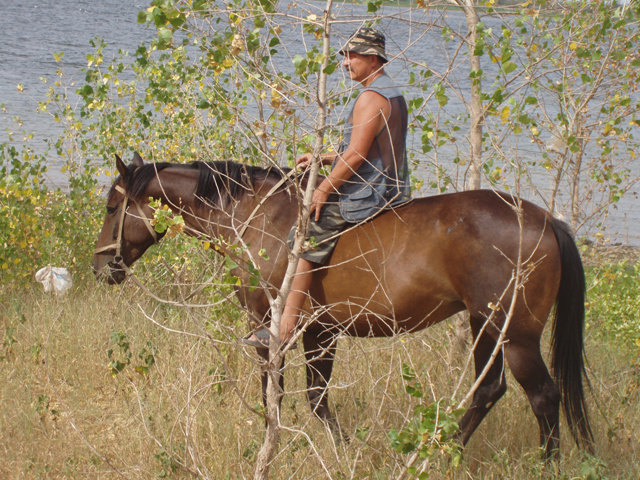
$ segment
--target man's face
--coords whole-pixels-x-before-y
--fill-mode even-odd
[[[351,79],[358,82],[362,82],[372,74],[379,69],[377,58],[375,55],[364,55],[354,52],[345,52],[342,64],[349,74]]]

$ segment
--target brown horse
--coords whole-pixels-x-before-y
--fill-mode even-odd
[[[481,377],[471,405],[460,422],[460,438],[464,444],[506,389],[504,357],[526,394],[539,425],[541,445],[549,457],[559,448],[559,406],[562,401],[570,429],[578,444],[591,450],[592,439],[583,392],[583,335],[585,280],[580,255],[566,225],[531,203],[490,191],[472,191],[415,199],[343,233],[327,267],[317,271],[309,294],[316,314],[302,335],[307,364],[308,397],[315,415],[335,427],[328,405],[327,384],[331,376],[337,333],[361,337],[384,336],[425,328],[467,309],[473,336],[476,377]],[[136,154],[128,167],[116,156],[116,165],[120,175],[108,194],[106,216],[92,263],[96,273],[117,284],[125,279],[126,269],[159,239],[150,224],[149,197],[158,198],[184,217],[187,233],[223,240],[229,244],[243,242],[260,272],[260,281],[274,291],[280,286],[286,268],[288,252],[285,239],[299,212],[297,184],[278,170],[226,162],[179,164],[163,163],[147,164]],[[269,322],[269,303],[264,289],[240,286],[236,293],[257,324]],[[540,353],[540,337],[550,314],[555,313],[552,338],[552,364],[555,380],[551,377]],[[249,285],[251,272],[241,269],[237,273],[242,285]],[[257,255],[262,248],[268,255]]]

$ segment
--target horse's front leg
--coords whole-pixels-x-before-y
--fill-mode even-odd
[[[307,396],[313,413],[338,437],[343,438],[339,424],[329,410],[328,395],[328,385],[332,372],[337,340],[334,334],[328,333],[317,333],[304,332],[303,341],[306,359],[307,385]]]

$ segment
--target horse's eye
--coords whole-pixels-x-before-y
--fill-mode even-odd
[[[107,214],[112,214],[116,212],[117,208],[118,207],[114,207],[108,206],[106,208]]]

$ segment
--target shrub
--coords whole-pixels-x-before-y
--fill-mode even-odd
[[[608,338],[626,347],[640,347],[640,264],[631,264],[624,261],[615,264],[607,264],[591,269],[588,273],[588,279],[587,328],[600,338]]]

